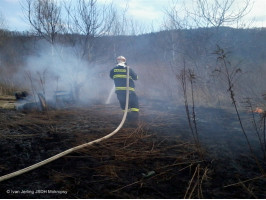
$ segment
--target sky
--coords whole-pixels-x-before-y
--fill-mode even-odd
[[[114,4],[117,8],[122,10],[127,4],[128,8],[127,14],[131,17],[145,26],[150,26],[152,23],[156,30],[162,25],[164,16],[165,9],[169,8],[173,0],[113,0]],[[30,30],[30,26],[26,20],[21,7],[21,3],[24,0],[0,0],[0,14],[4,17],[5,21],[5,28],[12,31],[26,31]],[[253,6],[251,12],[245,17],[248,21],[252,20],[252,26],[257,27],[266,27],[266,0],[253,0]],[[112,0],[98,0],[99,3],[109,2]],[[195,1],[193,0],[186,0],[186,4]],[[235,0],[240,2],[238,5],[241,5],[242,0]],[[184,0],[175,0],[173,1],[180,2]],[[59,0],[62,1],[70,1],[68,0]]]

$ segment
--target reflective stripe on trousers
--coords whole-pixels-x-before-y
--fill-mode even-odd
[[[130,108],[129,107],[128,112],[139,112],[139,108]],[[124,112],[126,111],[124,110],[123,110]]]

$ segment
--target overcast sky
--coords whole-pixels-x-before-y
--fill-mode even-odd
[[[147,26],[151,24],[151,22],[156,29],[162,24],[162,20],[164,15],[164,10],[169,7],[172,0],[113,0],[118,9],[120,8],[123,9],[127,2],[128,8],[128,15],[139,21],[143,22]],[[23,14],[20,4],[21,0],[0,0],[0,13],[4,16],[6,23],[7,27],[6,28],[13,31],[25,31],[30,29],[30,28]],[[253,26],[259,27],[266,27],[266,0],[253,0],[254,4],[252,10],[247,17],[247,21],[248,20],[254,19]],[[98,0],[99,3],[104,2],[108,2],[112,0]],[[236,0],[240,3],[237,5],[241,5],[242,0]],[[194,0],[186,0],[186,2],[191,2]],[[180,2],[183,0],[179,0]]]

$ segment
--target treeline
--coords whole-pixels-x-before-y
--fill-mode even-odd
[[[200,59],[201,55],[214,53],[216,44],[227,49],[234,57],[247,62],[252,62],[256,68],[256,66],[264,63],[266,53],[266,49],[265,45],[266,41],[266,28],[246,29],[237,29],[226,27],[220,27],[218,31],[214,28],[204,28],[185,30],[172,30],[146,34],[135,36],[108,36],[100,37],[95,39],[95,47],[90,57],[90,61],[101,60],[115,60],[114,55],[122,54],[128,57],[131,62],[144,63],[153,61],[157,62],[161,61],[168,64],[173,59],[173,46],[176,46],[177,50],[174,53],[178,56],[187,54],[186,56],[191,57],[191,59]],[[2,70],[9,66],[15,69],[28,56],[35,53],[39,43],[44,42],[42,38],[29,33],[11,32],[7,30],[0,30],[0,45],[1,67]],[[83,38],[83,35],[58,35],[58,44],[67,46],[71,46],[71,38]]]

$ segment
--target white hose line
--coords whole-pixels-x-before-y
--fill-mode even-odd
[[[0,177],[0,182],[14,177],[30,171],[40,167],[47,164],[64,156],[68,154],[83,148],[86,147],[87,147],[100,142],[109,138],[117,133],[122,127],[126,119],[128,109],[129,97],[129,68],[128,66],[127,74],[126,87],[127,85],[126,96],[126,100],[125,111],[122,120],[119,125],[114,131],[103,137],[87,143],[71,148],[60,153],[47,159],[35,164],[30,166],[14,172]]]

